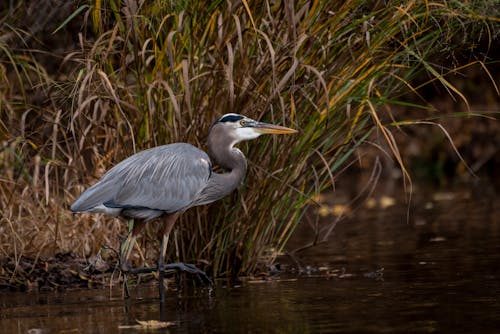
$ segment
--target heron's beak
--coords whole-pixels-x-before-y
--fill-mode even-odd
[[[290,134],[299,132],[297,130],[281,126],[265,123],[261,122],[258,122],[254,123],[253,127],[255,131],[263,134]]]

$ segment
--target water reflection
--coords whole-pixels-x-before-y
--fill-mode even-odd
[[[406,206],[397,206],[384,210],[368,210],[356,213],[353,218],[338,225],[330,242],[300,254],[302,264],[314,267],[344,268],[345,278],[307,276],[294,279],[253,284],[249,283],[233,288],[218,287],[212,292],[205,289],[189,289],[179,293],[173,291],[167,292],[165,309],[160,313],[156,286],[141,286],[134,290],[132,299],[123,302],[120,290],[90,290],[47,293],[1,293],[0,298],[0,333],[86,333],[143,332],[134,329],[119,330],[120,325],[134,324],[136,320],[162,319],[176,322],[175,326],[163,331],[174,333],[202,332],[207,333],[359,333],[417,333],[430,332],[469,333],[473,332],[496,333],[500,327],[500,238],[499,201],[497,197],[475,196],[472,192],[469,196],[459,196],[449,200],[423,197],[414,201],[410,223],[406,222]],[[299,246],[307,237],[307,231],[302,231],[301,237],[293,240],[290,247]],[[382,276],[368,275],[377,270]]]

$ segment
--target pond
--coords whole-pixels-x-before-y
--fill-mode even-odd
[[[307,272],[300,275],[291,275],[258,283],[246,283],[230,288],[217,284],[216,289],[185,289],[181,292],[167,291],[164,308],[159,305],[157,288],[153,285],[138,286],[132,290],[132,298],[123,301],[120,289],[76,290],[57,292],[22,293],[0,292],[0,333],[139,333],[145,331],[134,327],[138,320],[159,320],[171,322],[171,326],[157,331],[173,333],[381,333],[499,333],[500,327],[500,198],[485,188],[478,187],[447,192],[418,192],[411,205],[409,217],[407,221],[407,205],[400,203],[382,208],[361,209],[337,225],[328,242],[300,253],[298,259]],[[290,247],[298,247],[309,237],[307,229],[298,233],[291,242]],[[334,217],[324,217],[319,223],[326,223]],[[317,268],[329,268],[331,276]]]

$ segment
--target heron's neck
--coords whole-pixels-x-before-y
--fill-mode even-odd
[[[218,136],[214,133],[210,133],[208,139],[208,153],[215,163],[229,172],[225,173],[214,173],[219,185],[223,185],[224,191],[225,193],[229,193],[238,187],[245,177],[247,169],[247,162],[245,157],[241,151],[233,146],[232,140],[224,136]]]

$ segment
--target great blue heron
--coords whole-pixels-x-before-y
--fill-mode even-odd
[[[178,264],[168,267],[163,263],[169,235],[176,220],[180,214],[191,207],[211,203],[229,194],[241,184],[247,169],[247,162],[243,153],[233,146],[241,141],[254,139],[263,134],[284,134],[298,132],[290,128],[259,122],[238,114],[230,113],[218,118],[210,128],[208,136],[208,155],[201,150],[187,143],[177,143],[156,147],[139,152],[122,161],[111,169],[95,184],[86,190],[71,206],[72,212],[94,212],[126,217],[134,219],[134,225],[120,251],[120,263],[123,271],[130,271],[127,262],[137,236],[144,228],[147,222],[159,217],[164,218],[163,235],[157,269],[160,273],[166,268],[175,268],[201,274],[193,265]],[[221,167],[229,172],[220,174],[213,172],[209,156]]]

